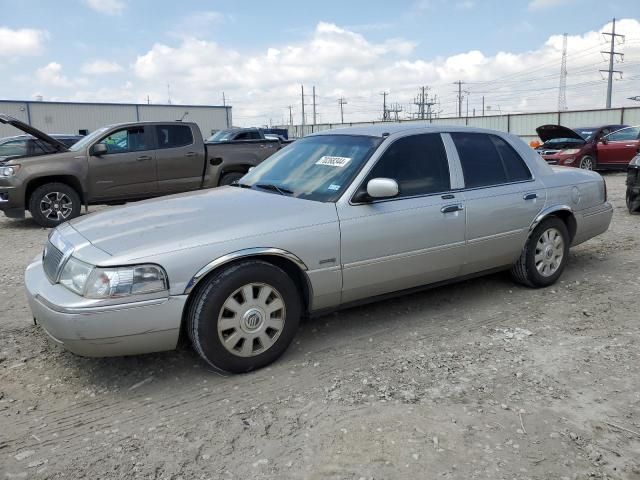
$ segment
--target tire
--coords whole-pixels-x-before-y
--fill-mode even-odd
[[[595,168],[595,163],[592,156],[586,155],[580,160],[579,167],[579,168],[587,170],[594,170]]]
[[[293,339],[299,324],[302,306],[300,294],[293,280],[278,266],[259,260],[247,260],[227,267],[205,280],[197,289],[188,313],[187,330],[193,347],[203,360],[216,369],[232,373],[242,373],[266,366],[281,356]]]
[[[224,174],[221,178],[219,182],[219,186],[230,185],[241,178],[245,175],[245,173],[237,172],[233,172],[225,174]]]
[[[529,237],[520,257],[511,270],[512,278],[519,283],[534,288],[547,287],[556,282],[561,275],[568,259],[570,240],[568,230],[564,222],[556,217],[547,217],[533,231]],[[546,236],[547,232],[551,235]]]
[[[80,215],[81,207],[81,200],[80,196],[75,189],[64,183],[52,182],[43,185],[35,189],[32,193],[29,199],[29,210],[36,223],[44,227],[52,228],[57,226]]]

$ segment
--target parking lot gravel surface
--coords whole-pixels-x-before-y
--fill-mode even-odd
[[[48,232],[31,221],[0,220],[0,302],[0,479],[284,479],[436,479],[640,479],[640,216],[627,213],[624,203],[624,173],[605,174],[615,213],[609,232],[571,250],[568,266],[557,285],[537,291],[513,284],[507,274],[497,274],[343,311],[304,322],[288,353],[270,367],[248,374],[224,377],[210,371],[189,347],[172,352],[124,358],[86,359],[61,350],[32,321],[23,290],[23,271],[28,262],[40,252]]]

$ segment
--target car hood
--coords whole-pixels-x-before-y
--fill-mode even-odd
[[[543,142],[547,142],[549,140],[559,138],[568,138],[582,140],[584,143],[584,139],[576,132],[566,127],[559,125],[553,125],[543,125],[536,128],[536,131],[539,137]]]
[[[63,143],[32,126],[21,121],[11,116],[3,114],[0,114],[0,123],[8,124],[46,143],[51,145],[56,151],[61,152],[68,151],[68,147]]]
[[[134,203],[72,220],[69,225],[96,247],[113,256],[128,261],[175,251],[254,237],[258,239],[255,247],[271,245],[259,245],[259,238],[267,233],[282,232],[325,223],[337,222],[337,215],[334,203],[323,203],[265,192],[234,187],[222,187],[165,197]]]

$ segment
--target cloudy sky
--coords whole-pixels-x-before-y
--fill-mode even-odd
[[[562,35],[568,32],[567,103],[570,109],[605,107],[606,82],[598,70],[609,67],[600,51],[609,49],[602,32],[611,30],[611,18],[618,18],[617,31],[625,35],[625,41],[615,47],[624,54],[624,62],[615,65],[624,74],[614,84],[614,106],[640,105],[626,97],[640,94],[640,0],[470,0],[346,1],[326,0],[322,2],[165,0],[0,0],[0,99],[34,99],[40,94],[47,100],[126,102],[176,103],[221,104],[223,92],[233,108],[234,124],[243,125],[289,122],[288,106],[292,104],[295,124],[300,122],[300,84],[308,94],[316,86],[318,123],[340,121],[339,97],[346,98],[345,121],[380,119],[382,111],[382,91],[389,92],[388,101],[402,107],[401,118],[417,111],[412,103],[420,86],[428,86],[438,102],[434,108],[443,116],[454,116],[457,106],[455,81],[465,81],[463,112],[480,112],[483,96],[490,111],[511,112],[549,111],[557,109]]]

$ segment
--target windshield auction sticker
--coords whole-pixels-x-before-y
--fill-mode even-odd
[[[330,156],[322,156],[316,163],[316,165],[323,165],[336,167],[341,168],[345,167],[349,162],[352,159],[348,157]]]

